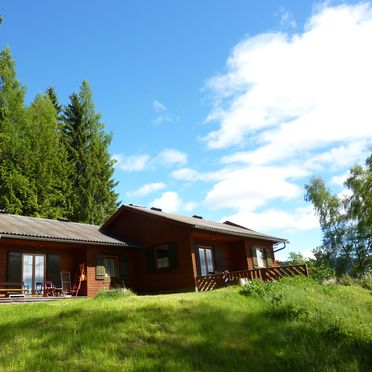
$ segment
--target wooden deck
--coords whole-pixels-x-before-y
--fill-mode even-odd
[[[298,275],[308,276],[307,264],[302,264],[300,265],[294,265],[282,267],[277,267],[263,268],[251,270],[236,271],[232,272],[227,272],[205,276],[196,276],[196,289],[199,291],[206,291],[224,287],[232,284],[236,284],[240,279],[246,279],[250,280],[255,279],[260,279],[264,281],[275,281],[284,277],[290,277]]]

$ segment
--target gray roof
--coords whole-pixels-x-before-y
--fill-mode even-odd
[[[177,215],[151,209],[148,209],[144,207],[131,205],[127,206],[126,205],[121,207],[130,209],[139,210],[147,213],[187,224],[198,230],[209,231],[231,235],[238,236],[261,239],[269,240],[275,242],[288,242],[288,240],[283,238],[276,237],[271,235],[261,233],[232,223],[233,222],[227,221],[224,223],[210,221],[195,217],[189,217]]]
[[[106,245],[131,246],[134,244],[121,240],[117,239],[107,235],[101,231],[99,226],[80,223],[76,223],[58,220],[45,219],[0,213],[0,236],[11,238],[28,239],[55,241],[61,241],[73,243],[80,243]]]

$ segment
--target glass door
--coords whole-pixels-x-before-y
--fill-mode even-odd
[[[27,294],[35,294],[38,288],[39,290],[44,287],[45,273],[45,255],[35,254],[23,254],[23,282],[26,289],[27,287]]]
[[[204,276],[215,273],[214,272],[214,266],[213,261],[212,248],[210,247],[204,247],[200,246],[199,249],[199,258],[201,275]]]

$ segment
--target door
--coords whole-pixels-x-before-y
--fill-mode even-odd
[[[45,262],[46,260],[45,255],[37,254],[23,254],[22,274],[22,278],[23,282],[28,294],[35,294],[37,288],[40,289],[44,287],[45,275]]]
[[[214,272],[214,265],[213,260],[212,249],[211,247],[207,247],[199,246],[199,258],[201,275],[204,276],[215,273]]]

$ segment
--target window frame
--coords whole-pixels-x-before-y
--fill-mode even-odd
[[[107,278],[120,278],[119,265],[119,257],[117,256],[104,255],[103,258],[103,265],[105,270],[105,274],[104,277]],[[114,271],[115,269],[114,275],[108,274],[107,271],[106,260],[113,260],[114,262]]]
[[[214,247],[206,245],[198,245],[198,252],[199,258],[200,272],[201,276],[205,276],[212,275],[215,273],[216,266],[215,261],[214,251]],[[213,270],[209,270],[207,250],[210,251],[212,267]],[[206,274],[203,274],[202,262],[201,257],[201,250],[203,251]]]
[[[257,261],[257,268],[261,269],[263,268],[267,268],[268,266],[267,259],[267,255],[266,248],[257,246],[253,248],[255,248],[256,257]],[[262,253],[262,258],[260,255],[260,259],[264,265],[265,266],[260,266],[258,251]]]
[[[169,252],[169,244],[162,244],[153,247],[154,252],[154,256],[155,266],[154,266],[156,271],[169,271],[171,268]],[[167,259],[167,265],[165,266],[159,266],[159,259],[163,259],[161,260]],[[165,257],[159,257],[158,252],[160,250],[162,250],[167,252],[167,256]]]

